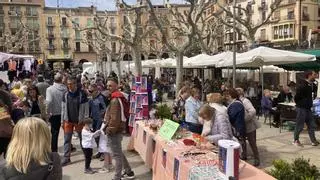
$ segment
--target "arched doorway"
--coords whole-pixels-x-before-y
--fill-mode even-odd
[[[166,59],[169,58],[169,54],[167,53],[163,53],[161,57],[162,59]]]
[[[132,61],[132,56],[129,54],[125,54],[123,58],[123,61]]]
[[[148,59],[157,59],[157,56],[155,54],[151,53],[148,55]]]
[[[145,57],[142,53],[141,56],[141,60],[145,60]]]

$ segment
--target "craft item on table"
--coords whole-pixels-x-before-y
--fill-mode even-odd
[[[173,170],[174,174],[174,180],[179,180],[179,175],[180,167],[180,163],[178,159],[176,157],[174,160],[174,172]]]
[[[201,166],[197,165],[199,166],[195,166],[190,169],[188,177],[188,180],[226,180],[227,178],[224,174],[220,172],[218,166],[214,165],[210,166],[204,165],[205,166]]]
[[[130,98],[130,102],[135,102],[136,100],[136,96],[135,92],[131,92],[130,95],[131,93]]]
[[[219,167],[220,171],[226,175],[227,177],[231,177],[235,179],[235,180],[239,179],[239,171],[240,151],[240,144],[237,142],[230,140],[220,140],[218,141],[219,151]]]
[[[136,77],[135,78],[135,82],[136,84],[141,83],[141,78],[142,77],[138,76]]]
[[[159,133],[160,137],[161,137],[166,140],[171,140],[174,135],[179,127],[179,124],[175,122],[168,119],[166,119],[164,123],[160,129]]]
[[[147,92],[147,78],[146,77],[142,77],[141,82],[141,91],[143,92]]]
[[[130,105],[131,103],[130,108],[130,113],[133,114],[135,113],[136,107],[136,102],[131,102]]]
[[[142,96],[138,95],[136,99],[136,108],[142,108]]]
[[[196,142],[190,139],[184,139],[183,141],[184,145],[189,146],[196,146]]]
[[[167,150],[163,149],[162,152],[162,164],[164,168],[166,168],[167,154]]]
[[[143,93],[141,89],[141,84],[136,84],[136,94],[140,94]]]
[[[149,110],[147,106],[145,107],[143,107],[142,110],[142,115],[144,119],[150,119],[148,118],[149,116]]]
[[[141,108],[137,108],[136,110],[135,119],[138,120],[142,120],[143,118],[143,109]]]
[[[141,94],[142,104],[142,105],[147,106],[148,104],[148,95],[147,94],[143,94],[142,96]]]

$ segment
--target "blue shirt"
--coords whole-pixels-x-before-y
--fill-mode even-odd
[[[199,124],[198,117],[198,113],[201,106],[202,105],[200,101],[195,99],[191,96],[186,100],[185,107],[185,112],[186,114],[185,121],[190,123]]]
[[[103,114],[106,110],[106,106],[103,95],[101,94],[100,94],[96,96],[96,97],[89,100],[90,114],[90,116],[93,120],[98,121],[102,121],[103,117]]]

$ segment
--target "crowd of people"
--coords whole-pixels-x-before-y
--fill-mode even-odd
[[[73,135],[79,139],[81,148],[85,158],[85,162],[84,173],[89,174],[97,173],[90,166],[93,157],[99,158],[103,161],[102,168],[97,171],[100,173],[115,171],[114,180],[119,180],[124,177],[131,179],[134,178],[134,174],[125,156],[122,151],[122,139],[127,122],[120,117],[125,109],[121,106],[128,101],[128,83],[127,79],[121,79],[120,84],[117,75],[113,73],[106,79],[99,73],[90,78],[85,75],[69,73],[65,71],[55,72],[53,85],[46,82],[42,75],[38,75],[36,79],[25,79],[21,80],[16,78],[8,85],[0,79],[0,105],[11,117],[13,122],[0,127],[0,154],[3,154],[6,160],[6,166],[0,168],[0,179],[12,179],[16,178],[29,179],[50,179],[55,180],[62,179],[62,166],[68,166],[71,162],[71,153],[77,150],[72,144]],[[62,158],[57,154],[58,150],[58,138],[61,127],[63,128],[64,136],[64,145]],[[98,153],[93,156],[93,149],[97,149]],[[114,159],[115,165],[111,164]],[[24,151],[21,156],[20,151]],[[14,147],[22,147],[17,149]]]
[[[62,167],[71,164],[71,155],[76,149],[72,144],[73,135],[78,137],[85,160],[84,173],[89,174],[97,173],[90,166],[93,157],[100,158],[103,162],[100,173],[115,171],[114,179],[118,180],[124,177],[131,179],[135,176],[122,150],[123,133],[128,133],[128,119],[123,117],[126,112],[124,105],[128,103],[130,92],[130,81],[135,78],[132,73],[123,73],[121,77],[112,72],[106,80],[99,71],[93,78],[86,74],[82,75],[75,71],[61,71],[54,74],[52,85],[43,75],[38,75],[36,79],[19,79],[15,77],[9,85],[0,79],[0,105],[11,117],[13,124],[8,123],[4,126],[0,126],[0,152],[6,159],[6,166],[0,168],[0,179],[20,178],[27,179],[62,179]],[[291,83],[283,88],[277,98],[272,98],[271,91],[267,89],[263,90],[258,83],[241,84],[238,88],[230,88],[228,83],[218,80],[207,80],[203,83],[198,77],[188,78],[184,77],[185,81],[179,91],[175,91],[174,79],[163,77],[154,79],[152,75],[146,75],[148,80],[148,87],[149,105],[162,100],[163,93],[170,92],[172,97],[176,97],[172,108],[172,119],[188,130],[202,135],[208,142],[217,145],[219,140],[226,139],[239,142],[242,150],[241,159],[247,161],[247,140],[252,150],[254,165],[259,166],[260,158],[256,140],[256,134],[261,125],[257,119],[257,114],[272,114],[274,118],[273,126],[279,127],[280,114],[276,107],[278,103],[294,101],[297,107],[297,120],[293,144],[300,146],[299,136],[306,121],[311,142],[315,146],[319,144],[314,135],[315,125],[311,109],[315,96],[316,88],[313,83],[318,75],[313,71],[307,71],[305,80],[297,87]],[[64,137],[63,156],[61,160],[58,154],[58,138],[61,127],[63,127]],[[95,147],[98,153],[93,155]]]

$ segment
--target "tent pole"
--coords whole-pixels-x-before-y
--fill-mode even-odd
[[[262,92],[264,91],[264,75],[263,66],[260,67],[261,80]]]

